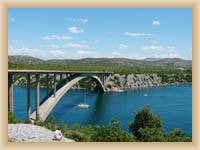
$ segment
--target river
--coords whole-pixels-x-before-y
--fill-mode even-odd
[[[183,130],[190,136],[192,135],[192,88],[191,84],[189,85],[182,85],[174,86],[158,87],[140,90],[123,92],[117,93],[112,92],[110,93],[99,93],[92,91],[86,91],[86,102],[91,106],[87,109],[82,109],[76,106],[84,101],[84,90],[71,90],[66,93],[58,103],[52,111],[50,115],[54,115],[57,121],[64,121],[66,124],[71,125],[75,123],[86,124],[98,124],[105,125],[109,123],[113,117],[119,120],[124,130],[128,130],[128,123],[133,121],[135,114],[138,110],[144,106],[148,105],[151,109],[151,110],[162,118],[164,122],[164,127],[167,132],[173,128],[179,128]],[[27,104],[26,97],[26,88],[14,86],[14,104],[15,114],[18,119],[25,119],[26,117]],[[33,111],[35,104],[35,90],[33,87],[31,90],[31,106]],[[41,95],[40,94],[41,100],[46,94],[46,89],[41,87],[40,91]]]

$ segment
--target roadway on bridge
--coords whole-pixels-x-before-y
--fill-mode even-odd
[[[39,109],[39,113],[40,117],[43,121],[46,120],[46,119],[52,110],[56,105],[65,93],[74,85],[79,81],[85,78],[87,78],[87,76],[82,76],[78,77],[72,80],[67,83],[56,92],[56,97],[53,96],[55,95],[53,95],[47,99],[44,103],[40,105]],[[91,76],[101,84],[101,88],[102,86],[104,93],[105,91],[105,89],[101,82],[99,78],[95,76]],[[31,114],[30,118],[33,120],[37,119],[36,118],[36,111],[35,111]]]

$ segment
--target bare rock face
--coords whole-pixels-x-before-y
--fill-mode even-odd
[[[54,132],[45,128],[31,124],[8,124],[8,135],[9,141],[14,142],[74,142],[74,140],[66,138],[63,137],[62,140],[55,140],[54,136],[55,134]]]
[[[105,87],[107,91],[114,91],[116,92],[126,90],[131,90],[145,88],[156,86],[159,86],[161,83],[161,77],[157,76],[157,74],[131,74],[125,75],[115,74],[111,76],[106,80]]]

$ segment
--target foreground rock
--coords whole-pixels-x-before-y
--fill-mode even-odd
[[[18,142],[74,142],[73,140],[65,138],[61,138],[63,139],[60,141],[58,141],[54,140],[54,132],[45,128],[31,124],[8,124],[8,133],[9,141]]]

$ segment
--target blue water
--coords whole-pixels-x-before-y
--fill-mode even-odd
[[[136,112],[141,108],[146,105],[150,106],[151,110],[162,118],[164,122],[164,127],[167,132],[173,128],[179,128],[185,131],[190,137],[192,134],[192,85],[180,85],[178,86],[159,87],[153,88],[134,91],[130,91],[119,93],[105,93],[101,94],[93,91],[87,91],[86,97],[88,105],[90,105],[89,109],[82,109],[76,106],[84,101],[84,90],[72,90],[67,92],[58,103],[51,113],[55,117],[57,121],[63,121],[69,125],[76,123],[85,124],[100,124],[104,125],[109,123],[112,118],[115,118],[119,120],[124,130],[128,130],[128,123],[133,120]],[[14,86],[14,104],[15,114],[18,119],[26,119],[26,109],[27,104],[26,99],[26,88]],[[35,107],[35,91],[34,87],[31,91],[31,103],[32,111]],[[41,99],[45,97],[46,93],[46,89],[40,89],[41,95]],[[145,93],[149,96],[144,96]]]

